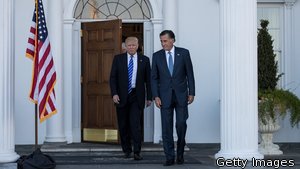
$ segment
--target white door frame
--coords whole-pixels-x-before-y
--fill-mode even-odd
[[[65,131],[68,144],[69,143],[77,142],[81,142],[81,78],[80,80],[81,72],[81,46],[80,27],[82,20],[76,20],[73,18],[75,7],[77,3],[77,0],[70,0],[70,2],[66,4],[64,12],[64,56],[63,61],[65,66],[63,69],[63,78],[64,82],[63,91],[63,99],[65,118]],[[159,34],[162,30],[162,17],[161,6],[158,6],[157,0],[149,0],[151,8],[153,18],[150,19],[150,21],[144,22],[144,37],[145,53],[151,60],[153,51],[160,49],[159,38]],[[153,132],[148,132],[152,135],[145,135],[145,141],[149,141],[157,143],[161,140],[161,134],[160,115],[159,111],[152,107],[152,108],[145,109],[145,129],[148,130],[152,128]],[[124,20],[124,23],[130,23],[141,22],[141,20]],[[153,125],[150,112],[155,114],[152,116],[154,123]]]

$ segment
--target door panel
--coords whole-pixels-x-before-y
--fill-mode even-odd
[[[118,142],[117,121],[115,109],[111,98],[109,84],[109,79],[111,67],[114,55],[121,53],[121,42],[122,24],[121,20],[113,20],[111,21],[92,22],[86,23],[82,23],[83,41],[83,49],[82,47],[83,54],[82,58],[83,62],[82,68],[83,80],[82,86],[83,92],[83,141],[113,142]]]

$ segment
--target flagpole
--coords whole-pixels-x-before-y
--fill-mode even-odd
[[[35,0],[35,9],[34,13],[35,17],[33,17],[32,21],[35,25],[30,27],[30,32],[31,34],[28,39],[28,46],[26,50],[26,56],[33,60],[32,84],[30,94],[30,98],[35,104],[35,119],[35,148],[39,150],[38,141],[38,125],[45,120],[50,117],[57,112],[55,102],[55,96],[54,87],[56,80],[56,72],[54,67],[52,55],[50,49],[50,43],[48,38],[48,34],[46,24],[44,17],[44,11],[43,7],[42,0]],[[48,84],[40,83],[40,79],[43,83],[43,77],[47,76],[51,77]],[[48,53],[40,53],[40,48],[44,49],[49,49]],[[45,62],[45,60],[50,60],[49,62]],[[38,15],[41,14],[41,17]],[[34,45],[31,43],[34,42]]]
[[[35,106],[35,150],[39,149],[38,148],[38,109],[37,107],[38,103],[36,103]],[[37,44],[38,42],[38,35],[37,37],[38,33],[37,35],[38,28],[36,23],[36,32],[35,35],[36,33],[35,42],[35,49],[36,47],[34,54],[35,52],[34,56],[35,54],[34,59],[36,59],[35,57],[36,57],[38,50]],[[35,5],[36,11],[35,9],[36,15],[36,22],[37,24],[38,22],[38,0],[35,0]]]
[[[35,151],[38,147],[38,121],[37,123],[38,119],[37,104],[35,104]]]

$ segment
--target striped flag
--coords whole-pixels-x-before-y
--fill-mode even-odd
[[[28,40],[28,46],[26,50],[26,56],[33,60],[32,84],[29,96],[32,101],[37,104],[38,108],[40,122],[42,122],[57,112],[56,108],[54,86],[56,82],[56,73],[52,56],[50,43],[47,30],[46,23],[45,15],[43,7],[42,0],[36,0],[35,4],[35,8],[30,29],[30,34]]]

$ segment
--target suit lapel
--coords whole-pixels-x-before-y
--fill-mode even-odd
[[[162,63],[161,61],[162,65],[162,66],[165,70],[165,72],[166,70],[171,77],[171,74],[170,74],[167,62],[166,57],[167,59],[165,50],[162,50],[161,58],[162,56],[163,58],[161,59]]]
[[[137,69],[136,82],[137,82],[141,74],[141,69],[143,62],[142,58],[138,53],[137,58]]]
[[[121,65],[125,65],[127,66],[123,66],[123,71],[125,75],[123,75],[127,78],[126,79],[128,85],[128,64],[127,57],[127,53],[124,53],[124,54],[121,61],[122,62]]]
[[[179,62],[180,53],[178,52],[178,48],[174,47],[176,48],[173,50],[175,50],[174,55],[174,61],[175,59],[173,69],[173,75],[177,72],[174,72],[178,69],[176,68]]]

